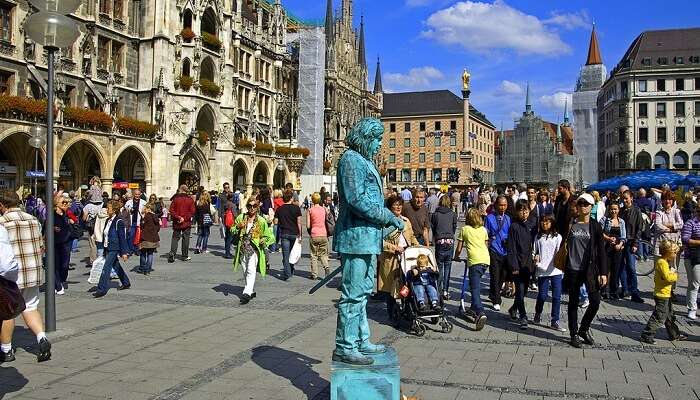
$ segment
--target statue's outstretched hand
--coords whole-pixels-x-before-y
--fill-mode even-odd
[[[404,223],[402,219],[398,217],[396,217],[393,222],[392,225],[392,226],[396,227],[399,231],[403,231],[404,229]]]

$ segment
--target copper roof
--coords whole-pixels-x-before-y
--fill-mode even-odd
[[[590,40],[587,60],[586,65],[596,65],[603,64],[597,37],[595,29],[594,25],[592,30]]]

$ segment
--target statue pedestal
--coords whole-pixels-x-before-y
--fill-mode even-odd
[[[333,361],[331,367],[331,400],[400,400],[400,370],[398,356],[393,348],[388,347],[384,354],[373,356],[374,364],[367,366],[357,366]]]

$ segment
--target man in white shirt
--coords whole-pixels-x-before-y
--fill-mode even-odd
[[[130,215],[130,225],[128,231],[130,234],[128,239],[128,243],[131,253],[138,253],[138,248],[132,243],[138,226],[140,226],[140,222],[144,207],[146,202],[141,199],[141,191],[138,189],[134,189],[132,198],[126,202],[124,208],[128,210]]]
[[[412,194],[408,187],[405,187],[401,192],[401,196],[404,202],[408,202],[412,200]]]

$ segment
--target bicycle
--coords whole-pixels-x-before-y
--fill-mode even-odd
[[[652,241],[640,240],[637,241],[637,252],[636,256],[637,260],[636,265],[636,276],[650,276],[654,271],[656,260],[660,257],[657,253],[656,248],[656,238]],[[682,249],[678,253],[675,265],[679,269],[682,265]],[[642,245],[647,247],[648,251],[643,258],[639,253],[639,250]]]

